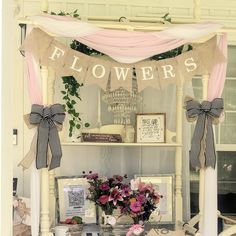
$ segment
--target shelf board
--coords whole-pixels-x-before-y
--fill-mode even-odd
[[[224,152],[231,151],[236,152],[236,144],[216,144],[216,151],[226,151]]]
[[[64,146],[110,146],[127,147],[181,147],[184,145],[177,143],[105,143],[87,142],[62,142],[61,145]]]

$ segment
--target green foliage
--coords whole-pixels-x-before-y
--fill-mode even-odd
[[[77,129],[79,130],[83,127],[88,127],[91,125],[87,122],[83,124],[82,120],[80,117],[80,113],[76,111],[75,106],[77,104],[75,99],[77,98],[77,99],[81,100],[81,98],[79,94],[80,87],[84,86],[81,82],[81,84],[77,82],[75,78],[72,76],[64,76],[62,78],[65,90],[60,91],[62,95],[63,93],[64,106],[63,104],[65,112],[67,112],[70,118],[69,121],[69,137],[72,137],[73,132]],[[80,136],[76,137],[79,138]]]
[[[169,13],[167,13],[162,17],[160,18],[162,18],[164,22],[168,22],[171,23],[171,18]]]
[[[180,46],[180,47],[174,49],[157,55],[155,55],[149,59],[153,60],[161,60],[169,58],[172,58],[177,56],[183,53],[184,50],[184,46]],[[187,49],[185,49],[187,51],[192,50],[192,46],[191,45],[187,45]]]
[[[92,56],[93,55],[104,55],[104,54],[92,48],[88,47],[88,46],[81,43],[76,40],[73,40],[70,46],[71,46],[71,48],[75,50],[85,54],[88,55]]]
[[[74,10],[73,12],[69,13],[62,11],[58,12],[60,13],[51,12],[50,14],[53,15],[66,16],[70,16],[75,18],[79,18],[78,9]]]
[[[83,224],[83,221],[81,217],[79,216],[73,216],[72,219],[73,220],[77,222],[77,224]]]

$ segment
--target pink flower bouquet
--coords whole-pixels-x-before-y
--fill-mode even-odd
[[[136,224],[142,223],[145,221],[149,220],[150,215],[154,211],[162,196],[157,193],[151,183],[143,183],[138,179],[134,180],[131,180],[131,186],[126,188],[124,193],[127,193],[122,195],[123,199],[123,201],[119,203],[121,209],[121,213],[126,214],[131,216]]]
[[[111,178],[103,177],[99,177],[97,173],[95,174],[92,173],[86,176],[86,177],[90,185],[88,198],[101,208],[105,213],[107,215],[111,215],[114,209],[120,208],[122,214],[130,215],[134,219],[134,223],[138,224],[148,220],[151,214],[156,208],[159,201],[162,196],[157,193],[151,183],[142,183],[139,179],[131,180],[130,185],[123,183],[124,179],[128,177],[126,176],[115,175]]]
[[[127,178],[126,174],[124,177],[123,177],[119,175],[112,175],[114,176],[110,178],[104,177],[99,177],[97,173],[92,173],[86,176],[86,177],[90,186],[88,190],[89,190],[88,200],[94,201],[96,205],[100,206],[103,211],[104,211],[106,215],[108,215],[112,214],[113,210],[118,208],[123,200],[123,189],[125,189],[127,185],[123,183],[124,178]]]

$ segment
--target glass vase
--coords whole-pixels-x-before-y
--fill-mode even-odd
[[[70,234],[68,235],[73,236],[81,236],[82,234],[83,228],[83,224],[76,224],[69,227],[69,232]]]
[[[111,222],[114,217],[112,215],[112,211],[102,211],[101,217],[100,220],[100,224],[101,234],[104,235],[111,235],[113,228],[113,226],[108,222]]]

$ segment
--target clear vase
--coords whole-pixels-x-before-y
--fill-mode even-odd
[[[81,236],[82,234],[83,228],[83,224],[76,224],[69,227],[69,235],[72,236]]]
[[[115,225],[114,218],[112,215],[112,211],[106,211],[108,212],[102,211],[101,217],[100,219],[100,223],[101,235],[107,235],[107,236],[112,234],[113,228],[114,223]]]

